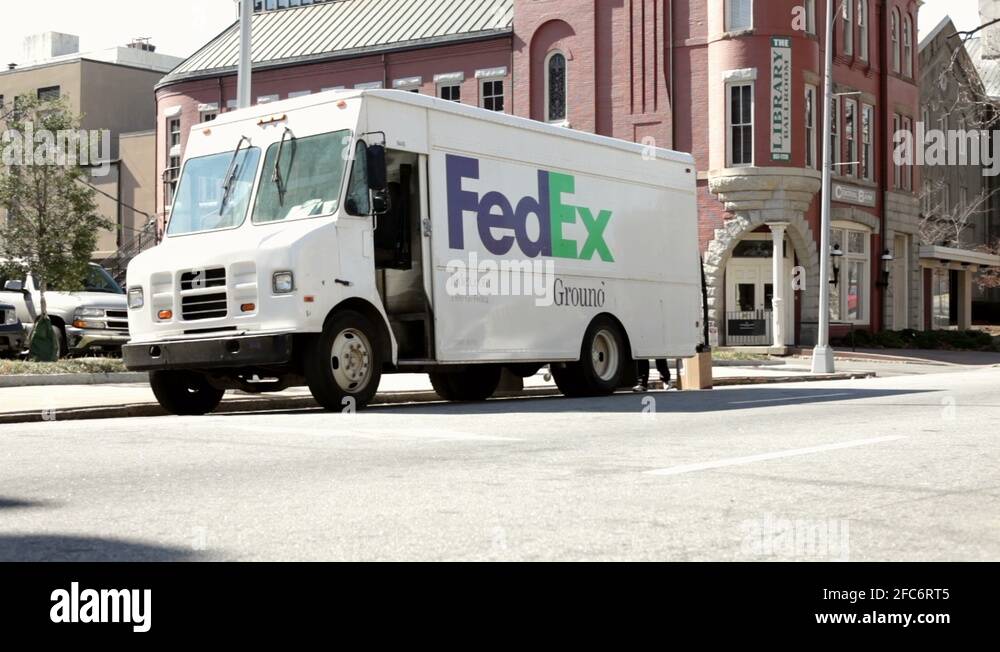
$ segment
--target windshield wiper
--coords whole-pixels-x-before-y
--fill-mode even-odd
[[[284,145],[286,141],[286,136],[290,135],[293,142],[295,139],[294,135],[288,127],[285,127],[278,149],[274,168],[272,176],[272,182],[276,184],[279,195],[279,203],[283,204],[286,187],[280,169]]]
[[[239,167],[236,162],[244,142],[251,144],[249,137],[242,136],[234,153],[229,166],[227,170],[223,187],[223,195],[220,202],[219,216],[223,214],[239,171]]]

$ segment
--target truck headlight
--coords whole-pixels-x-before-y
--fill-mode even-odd
[[[102,329],[106,328],[105,320],[105,310],[94,308],[79,308],[74,312],[73,326],[82,329]]]
[[[272,286],[273,292],[276,294],[287,294],[293,292],[295,288],[294,283],[294,276],[292,272],[288,271],[289,272],[277,272],[273,275]]]
[[[5,316],[4,325],[14,325],[18,323],[18,318],[15,310],[8,310],[4,312]]]
[[[133,287],[128,289],[128,305],[129,309],[141,309],[144,305],[144,297],[143,288],[141,287]]]

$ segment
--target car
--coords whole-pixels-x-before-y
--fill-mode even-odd
[[[95,264],[90,264],[82,291],[64,291],[57,288],[46,290],[47,310],[56,333],[60,356],[100,352],[119,352],[122,346],[129,341],[128,313],[125,292],[105,269]],[[29,272],[23,279],[0,277],[0,302],[14,305],[16,316],[29,332],[37,317],[41,299],[37,279]],[[0,260],[0,266],[6,261]]]
[[[14,305],[0,302],[0,358],[18,356],[25,349],[25,333],[24,328],[18,316]]]

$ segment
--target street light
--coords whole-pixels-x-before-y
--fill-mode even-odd
[[[240,0],[240,43],[237,88],[237,104],[240,109],[249,108],[252,102],[251,97],[251,82],[252,70],[251,47],[251,25],[253,13],[254,0]]]
[[[830,286],[830,257],[825,253],[830,251],[831,228],[831,177],[832,155],[831,143],[832,121],[833,78],[834,0],[826,0],[825,68],[823,150],[823,161],[821,209],[821,243],[820,250],[823,254],[820,261],[819,325],[816,345],[813,352],[812,367],[813,373],[833,373],[835,369],[833,352],[829,345],[830,315],[829,308]]]

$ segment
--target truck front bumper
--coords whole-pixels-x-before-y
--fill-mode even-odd
[[[236,336],[221,338],[129,344],[122,348],[125,365],[130,371],[147,371],[181,369],[219,369],[282,365],[291,361],[293,337],[288,333],[257,336]]]
[[[23,327],[19,324],[8,326],[0,325],[0,352],[7,353],[20,353],[24,350],[26,339]]]

